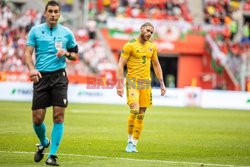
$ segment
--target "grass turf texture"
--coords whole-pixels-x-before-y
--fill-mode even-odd
[[[221,166],[232,165],[245,166],[250,165],[250,111],[234,110],[224,110],[193,108],[155,107],[149,108],[146,113],[145,120],[145,125],[138,146],[139,153],[127,153],[124,151],[127,143],[127,119],[129,108],[125,105],[77,104],[70,104],[65,115],[65,130],[61,145],[58,152],[60,166],[91,166],[95,167],[100,166],[143,166],[147,167],[176,166],[205,166]],[[48,155],[39,163],[33,163],[33,157],[36,150],[35,144],[38,142],[32,127],[31,104],[23,102],[0,102],[0,166],[45,166],[44,162]],[[47,136],[50,137],[52,126],[52,112],[50,107],[46,115],[45,121],[47,128]]]

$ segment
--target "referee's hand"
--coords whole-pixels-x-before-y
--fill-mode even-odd
[[[34,69],[30,71],[30,80],[35,83],[39,81],[40,78],[42,78],[42,76],[40,72],[35,69]]]
[[[67,52],[63,49],[61,49],[57,51],[56,56],[59,58],[63,57],[66,53]]]

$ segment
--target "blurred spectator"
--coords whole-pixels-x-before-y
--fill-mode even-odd
[[[245,23],[243,27],[241,32],[238,27],[240,22],[242,19],[242,13],[239,9],[240,3],[244,3],[244,10],[249,10],[250,1],[243,2],[239,0],[204,0],[204,21],[209,24],[218,25],[224,26],[224,31],[220,32],[210,32],[210,34],[218,46],[221,51],[225,54],[227,61],[227,65],[237,80],[240,82],[240,78],[241,66],[243,62],[242,60],[242,56],[245,52],[249,51],[250,42],[249,38],[250,34],[249,27],[249,23]],[[235,39],[235,35],[242,35],[241,40]]]
[[[24,64],[24,51],[26,43],[26,38],[27,34],[32,26],[40,23],[42,19],[42,13],[37,13],[34,9],[27,10],[23,15],[22,13],[18,14],[14,12],[6,5],[1,4],[0,9],[0,71],[27,72],[29,72]],[[100,74],[103,70],[108,69],[114,69],[114,65],[109,61],[105,53],[105,49],[101,42],[96,39],[96,20],[89,20],[87,25],[87,29],[81,29],[75,32],[76,39],[79,46],[79,59],[74,62],[67,61],[67,72],[71,75],[77,75]],[[64,1],[66,3],[70,1]]]
[[[246,0],[243,5],[243,10],[246,11],[250,11],[250,0]]]
[[[60,1],[61,7],[61,11],[64,12],[72,12],[73,2],[73,0],[62,0]]]
[[[97,3],[97,7],[99,15],[105,13],[103,10],[108,11],[109,15],[118,17],[135,18],[145,18],[161,20],[185,20],[189,22],[192,22],[192,18],[190,15],[186,0],[164,0],[160,1],[146,0],[108,0],[102,1],[102,3],[103,7],[99,6],[101,5],[100,0],[98,0]],[[102,22],[104,22],[103,18],[102,20],[101,18]],[[96,17],[99,18],[99,16]]]
[[[243,26],[243,34],[242,32],[243,35],[241,41],[243,43],[250,43],[250,29],[249,24],[247,21]]]
[[[209,24],[224,25],[224,24],[229,25],[230,25],[232,18],[232,14],[237,11],[239,10],[239,3],[238,1],[228,0],[204,0],[204,17],[205,15],[204,21]]]
[[[96,37],[96,28],[97,24],[95,20],[88,20],[87,24],[87,28],[89,37],[89,39],[95,39]]]

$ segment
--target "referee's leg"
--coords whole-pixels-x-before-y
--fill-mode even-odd
[[[44,123],[45,113],[46,115],[46,110],[44,109],[35,109],[35,111],[34,109],[32,113],[33,123],[33,127],[36,133],[36,134],[40,141],[40,143],[42,146],[46,146],[47,145],[46,134],[46,128]]]
[[[33,127],[36,134],[40,141],[40,144],[37,144],[38,149],[37,150],[35,154],[34,159],[35,162],[39,162],[43,159],[44,155],[44,150],[49,147],[50,143],[46,136],[46,125],[44,124],[44,120],[46,112],[46,109],[33,109],[32,115],[33,119]]]
[[[53,121],[54,123],[51,136],[51,146],[49,154],[49,156],[52,155],[56,155],[58,149],[63,135],[64,129],[64,119],[65,107],[55,106],[53,106]]]

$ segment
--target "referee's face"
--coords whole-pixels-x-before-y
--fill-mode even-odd
[[[59,6],[48,6],[46,12],[45,10],[44,15],[46,19],[47,24],[51,26],[52,26],[56,25],[58,20],[60,16],[60,10]]]

